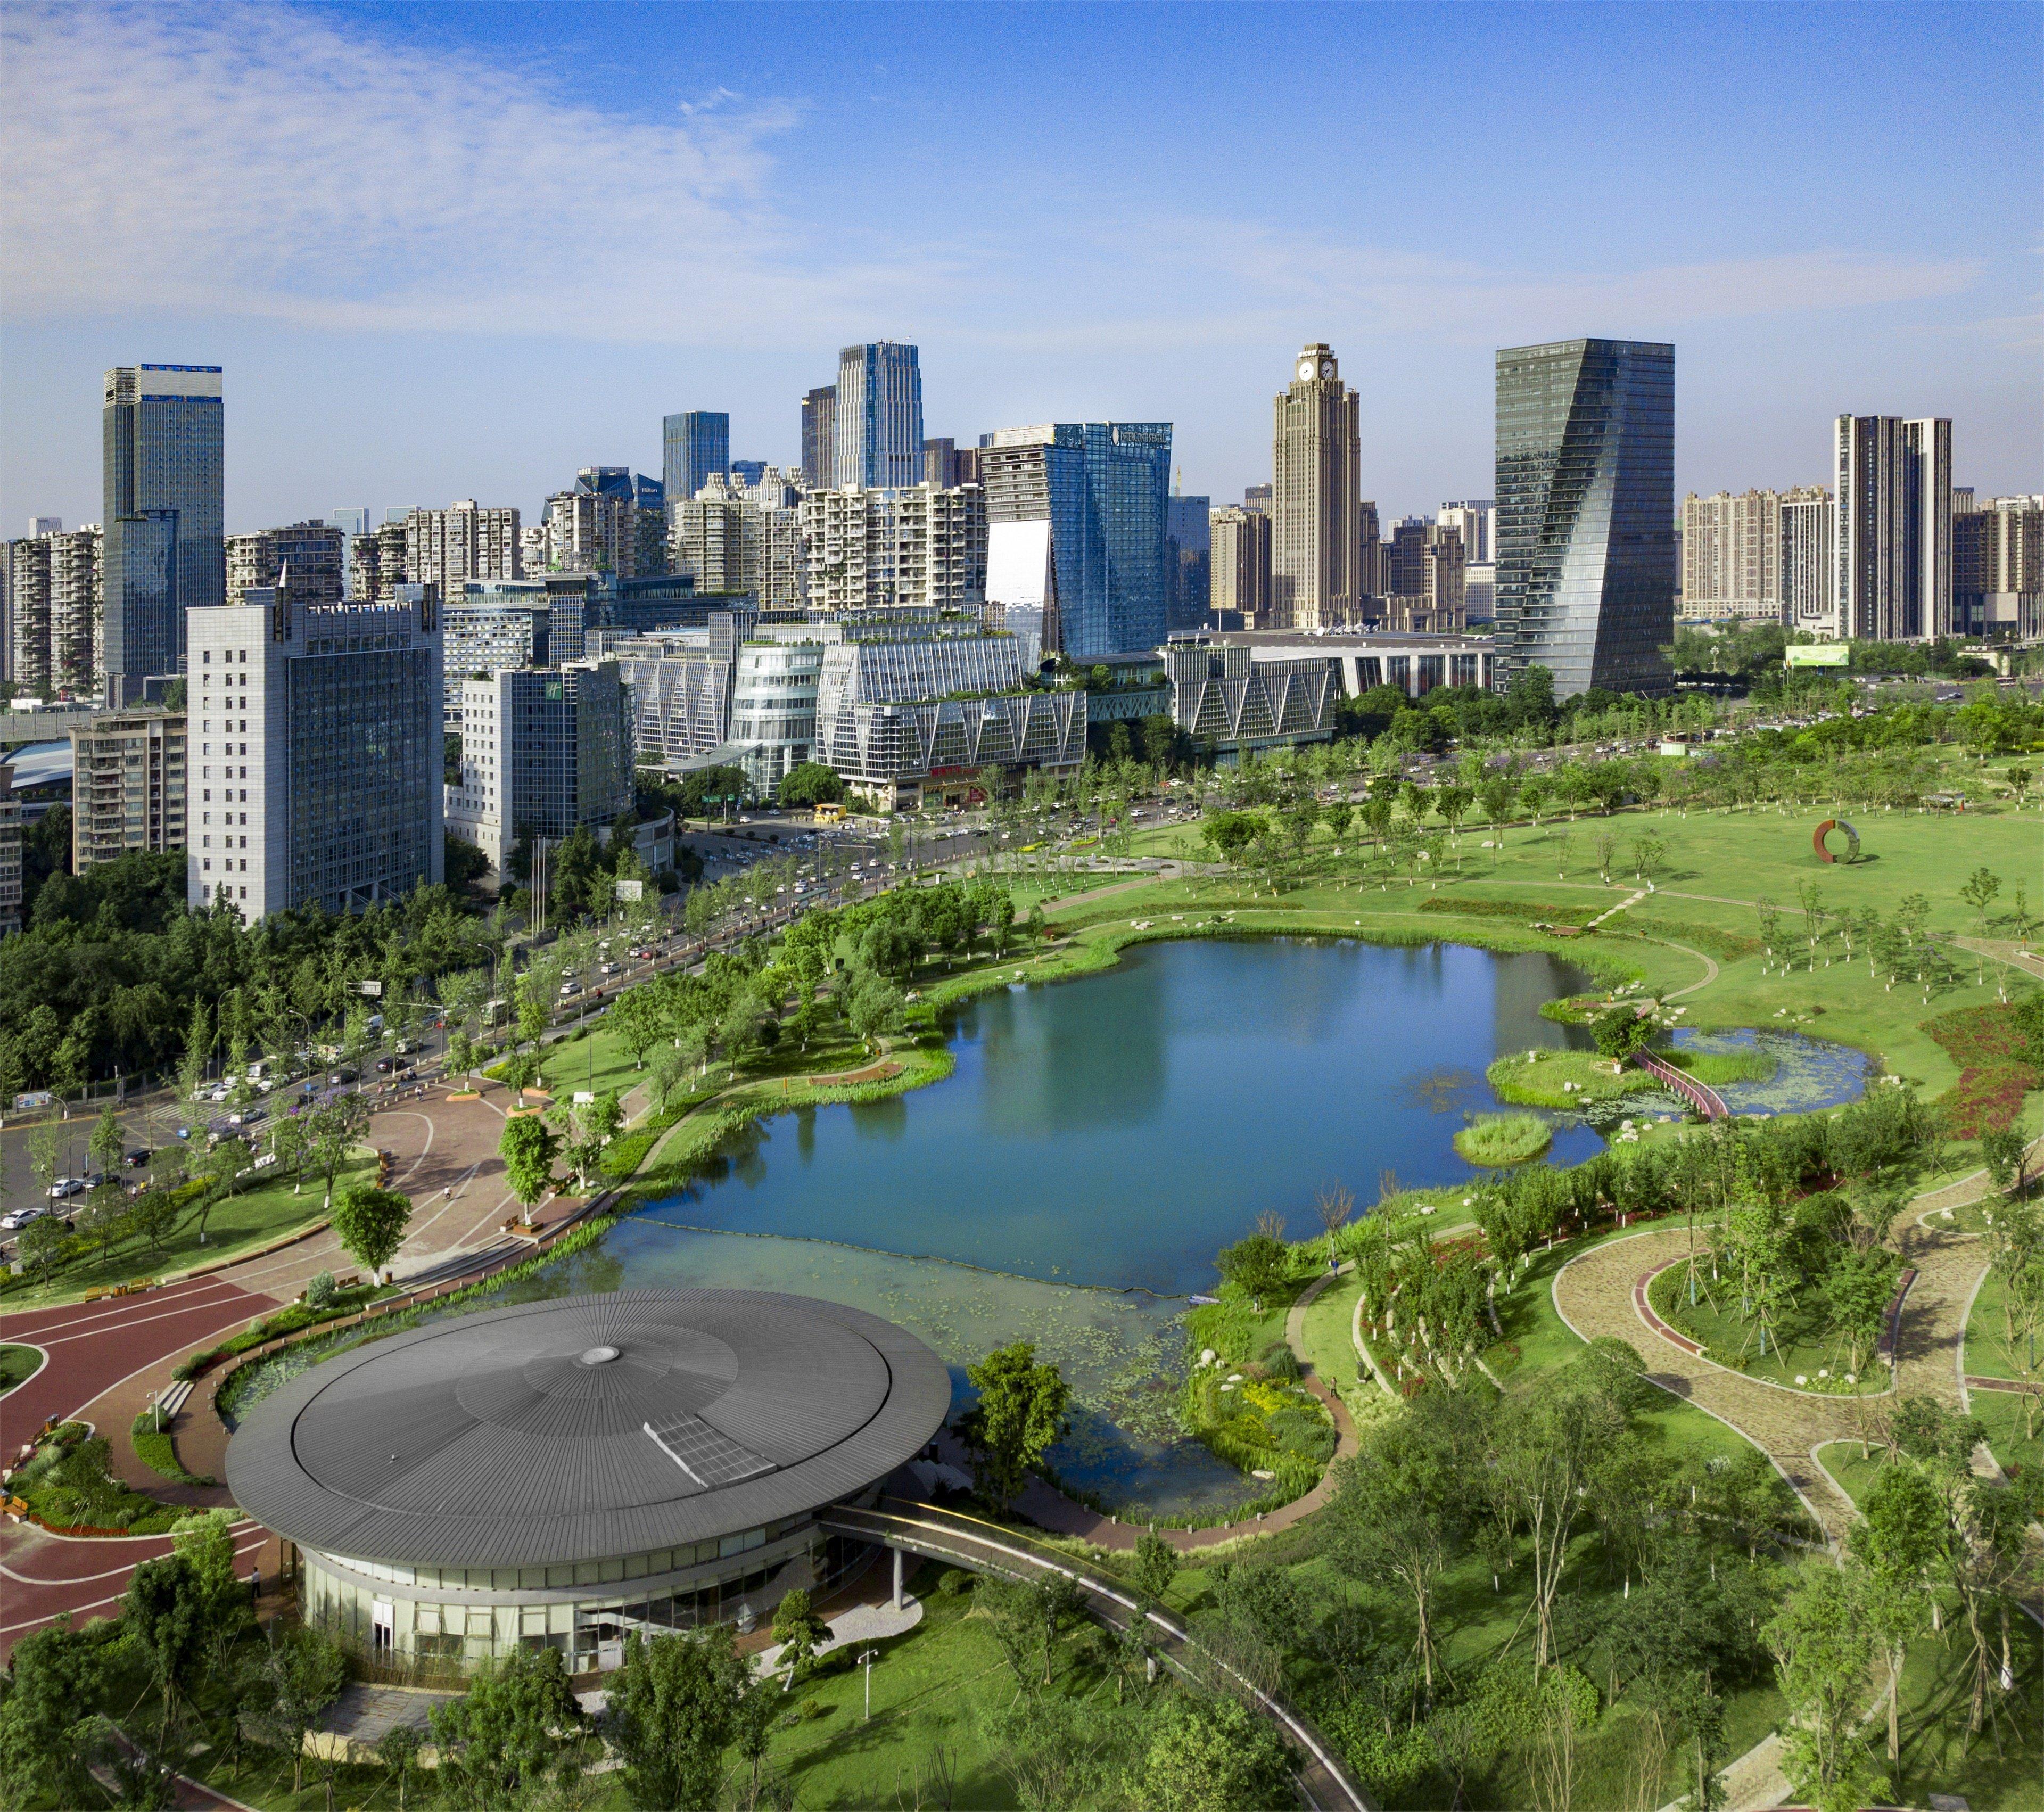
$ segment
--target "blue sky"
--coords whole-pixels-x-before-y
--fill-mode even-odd
[[[1389,515],[1489,492],[1494,348],[1587,332],[1677,344],[1678,491],[1823,480],[1831,416],[1842,409],[1954,417],[1956,478],[1988,492],[2042,489],[2038,318],[2044,10],[2031,6],[834,7],[611,4],[5,8],[0,76],[0,528],[21,534],[30,513],[98,518],[99,374],[116,362],[218,363],[227,368],[229,527],[467,496],[532,509],[588,463],[659,469],[660,415],[689,407],[728,409],[736,455],[793,461],[801,391],[832,379],[840,344],[879,336],[919,343],[931,434],[1055,419],[1170,419],[1185,490],[1230,497],[1269,475],[1270,402],[1302,340],[1331,341],[1362,399],[1364,488]]]

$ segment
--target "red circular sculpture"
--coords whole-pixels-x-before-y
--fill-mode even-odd
[[[1813,835],[1813,848],[1819,860],[1827,863],[1835,863],[1838,858],[1827,846],[1826,839],[1827,834],[1835,830],[1842,832],[1849,840],[1845,859],[1849,862],[1858,858],[1860,844],[1856,830],[1847,822],[1827,819],[1817,827]]]

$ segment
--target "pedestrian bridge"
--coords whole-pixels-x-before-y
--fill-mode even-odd
[[[1135,1596],[1119,1582],[1089,1573],[1070,1557],[1012,1530],[911,1499],[884,1497],[871,1509],[840,1503],[818,1513],[816,1521],[825,1530],[978,1572],[1030,1583],[1055,1572],[1074,1580],[1084,1595],[1089,1615],[1116,1632],[1128,1629],[1146,1614]],[[1146,1637],[1161,1661],[1181,1676],[1212,1681],[1220,1677],[1277,1725],[1293,1752],[1296,1783],[1304,1804],[1313,1812],[1377,1812],[1374,1806],[1316,1728],[1278,1695],[1263,1691],[1197,1643],[1184,1627],[1157,1609],[1147,1611]]]

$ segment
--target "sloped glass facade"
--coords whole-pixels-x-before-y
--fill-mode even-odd
[[[1496,356],[1496,629],[1500,670],[1508,681],[1535,664],[1552,672],[1558,697],[1591,688],[1658,693],[1673,683],[1661,649],[1672,641],[1677,564],[1673,470],[1674,350],[1671,344],[1585,340],[1500,350]]]

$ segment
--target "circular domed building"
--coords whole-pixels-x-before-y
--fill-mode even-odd
[[[540,1302],[455,1318],[345,1353],[290,1380],[248,1413],[228,1449],[228,1482],[243,1510],[299,1549],[303,1615],[373,1661],[402,1672],[448,1673],[522,1645],[553,1645],[578,1673],[618,1664],[624,1636],[760,1616],[789,1588],[827,1588],[871,1550],[817,1527],[816,1513],[834,1503],[870,1501],[880,1481],[929,1442],[949,1410],[950,1377],[935,1353],[905,1331],[863,1311],[811,1299],[740,1290],[636,1290]]]

